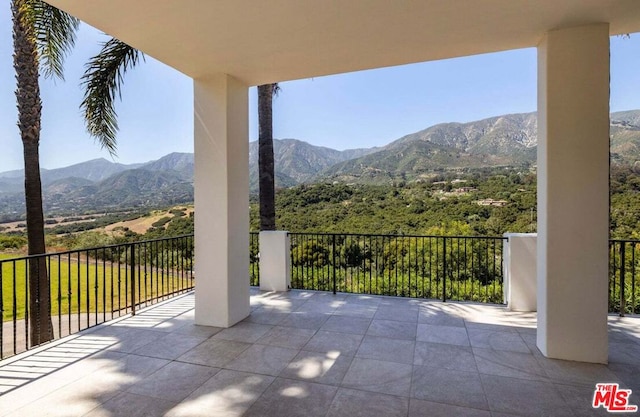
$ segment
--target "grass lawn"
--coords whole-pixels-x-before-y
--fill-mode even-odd
[[[124,308],[131,303],[131,293],[130,268],[126,265],[112,264],[83,256],[81,260],[64,256],[50,258],[48,265],[51,293],[51,315],[75,313],[98,312],[109,312]],[[2,304],[2,321],[13,320],[14,316],[19,320],[24,318],[28,299],[26,270],[28,264],[25,260],[7,261],[20,255],[0,253]],[[193,284],[187,274],[181,275],[176,271],[164,271],[142,265],[135,270],[136,288],[136,301],[142,301],[187,288]]]

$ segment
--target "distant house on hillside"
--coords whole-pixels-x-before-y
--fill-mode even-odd
[[[457,194],[464,194],[477,191],[477,189],[473,187],[459,187],[461,188],[454,189],[453,192]]]
[[[483,206],[487,206],[502,207],[507,205],[509,201],[503,200],[484,199],[476,202],[478,205]]]

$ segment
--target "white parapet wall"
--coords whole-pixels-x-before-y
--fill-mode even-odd
[[[508,238],[504,242],[503,254],[504,258],[504,283],[503,287],[504,297],[510,311],[537,311],[537,233],[528,234],[518,233],[505,233],[504,237]]]
[[[290,290],[291,274],[290,239],[287,231],[261,231],[259,235],[259,256],[260,278],[260,290],[265,291],[286,291]]]

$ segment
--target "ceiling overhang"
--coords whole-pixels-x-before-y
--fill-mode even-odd
[[[610,23],[611,35],[640,31],[640,0],[268,0],[46,0],[51,3],[110,35],[122,40],[193,78],[201,78],[213,73],[227,73],[249,85],[253,85],[477,54],[536,46],[548,30],[604,22]]]

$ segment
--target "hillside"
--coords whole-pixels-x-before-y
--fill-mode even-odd
[[[611,148],[612,160],[615,162],[639,163],[640,159],[640,111],[625,111],[611,114],[612,119],[610,135],[611,135]]]

